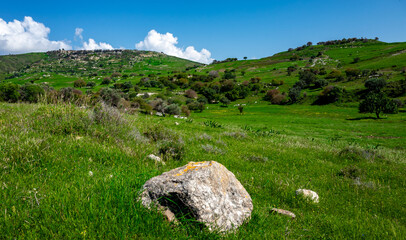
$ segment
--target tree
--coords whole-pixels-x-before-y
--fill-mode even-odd
[[[245,55],[244,60],[247,60],[247,57]]]
[[[380,92],[387,84],[387,83],[384,79],[378,78],[373,78],[375,79],[370,79],[365,82],[365,87],[369,90],[367,91],[374,92]]]
[[[243,110],[244,108],[241,104],[240,106],[239,104],[238,109],[241,115],[243,114]]]
[[[228,103],[229,105],[231,101],[226,97],[225,96],[221,98],[220,101],[222,104],[222,106],[227,107]]]
[[[9,82],[7,83],[1,83],[0,86],[0,101],[13,102],[17,102],[20,96],[19,89],[19,85],[13,83],[9,83]]]
[[[383,92],[371,92],[366,96],[365,100],[360,103],[359,108],[359,112],[362,113],[375,113],[377,118],[379,119],[380,117],[380,113],[397,113],[398,109],[396,103],[392,100],[387,97]]]

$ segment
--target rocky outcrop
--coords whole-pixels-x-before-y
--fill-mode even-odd
[[[205,162],[191,162],[182,167],[171,170],[149,180],[144,184],[141,199],[143,205],[149,208],[153,204],[165,214],[169,220],[181,217],[193,218],[205,224],[211,230],[226,231],[236,229],[246,220],[250,218],[253,207],[251,197],[234,175],[221,164],[214,161],[209,161]]]

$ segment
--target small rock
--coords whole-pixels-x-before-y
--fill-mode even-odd
[[[272,212],[276,212],[276,213],[288,216],[294,219],[297,216],[294,213],[283,209],[272,208],[271,211]]]
[[[176,217],[189,216],[205,224],[210,230],[229,231],[237,228],[250,218],[253,207],[251,197],[234,175],[222,165],[214,161],[208,161],[204,162],[191,162],[184,166],[164,173],[149,180],[144,184],[142,193],[140,199],[143,205],[148,208],[153,205],[160,209],[169,220],[176,221]]]
[[[178,126],[180,124],[178,122],[174,122],[176,123],[174,124]]]
[[[148,155],[148,158],[155,161],[155,162],[162,163],[164,165],[165,165],[165,161],[164,163],[161,158],[158,156],[153,155],[155,154],[152,154]]]
[[[304,197],[309,199],[315,203],[318,203],[319,201],[319,197],[317,193],[311,190],[305,189],[299,189],[297,190],[296,191],[296,195],[303,195]]]

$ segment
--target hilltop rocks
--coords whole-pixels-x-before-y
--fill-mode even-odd
[[[214,161],[208,161],[206,162],[191,162],[184,166],[164,173],[149,180],[144,184],[141,199],[143,205],[149,208],[151,205],[155,205],[162,210],[169,220],[174,220],[179,217],[193,218],[204,223],[211,230],[227,231],[238,228],[245,220],[250,218],[253,207],[251,197],[234,175],[222,165]]]
[[[307,198],[315,203],[318,203],[319,201],[319,197],[317,193],[311,190],[305,189],[299,189],[297,190],[296,191],[296,195],[302,195],[306,198]]]

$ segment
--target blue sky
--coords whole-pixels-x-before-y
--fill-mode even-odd
[[[31,23],[41,23],[50,30],[50,34],[44,33],[39,37],[55,42],[47,42],[43,39],[34,45],[41,45],[41,48],[13,46],[18,43],[27,46],[31,45],[23,42],[21,35],[9,36],[9,45],[5,44],[6,39],[0,20],[0,54],[16,53],[33,50],[44,50],[48,47],[66,46],[76,49],[91,47],[119,48],[134,49],[137,43],[145,40],[139,47],[147,49],[166,51],[166,47],[172,48],[169,52],[179,54],[184,57],[203,57],[201,61],[212,59],[220,60],[229,57],[237,57],[260,58],[301,45],[309,41],[315,42],[352,37],[379,37],[382,41],[391,42],[406,41],[406,0],[343,0],[339,1],[319,0],[301,1],[297,0],[239,1],[160,1],[70,1],[66,2],[48,1],[9,1],[1,3],[0,16],[4,27],[7,23],[8,31],[12,29],[9,23],[15,20],[23,22],[26,15],[32,18]],[[83,29],[80,36],[74,34],[77,28]],[[36,42],[32,38],[33,32],[25,41]],[[189,45],[194,47],[187,54],[186,50]],[[156,29],[156,34],[147,34]],[[205,48],[209,53],[200,51]],[[146,40],[147,35],[152,38]]]

